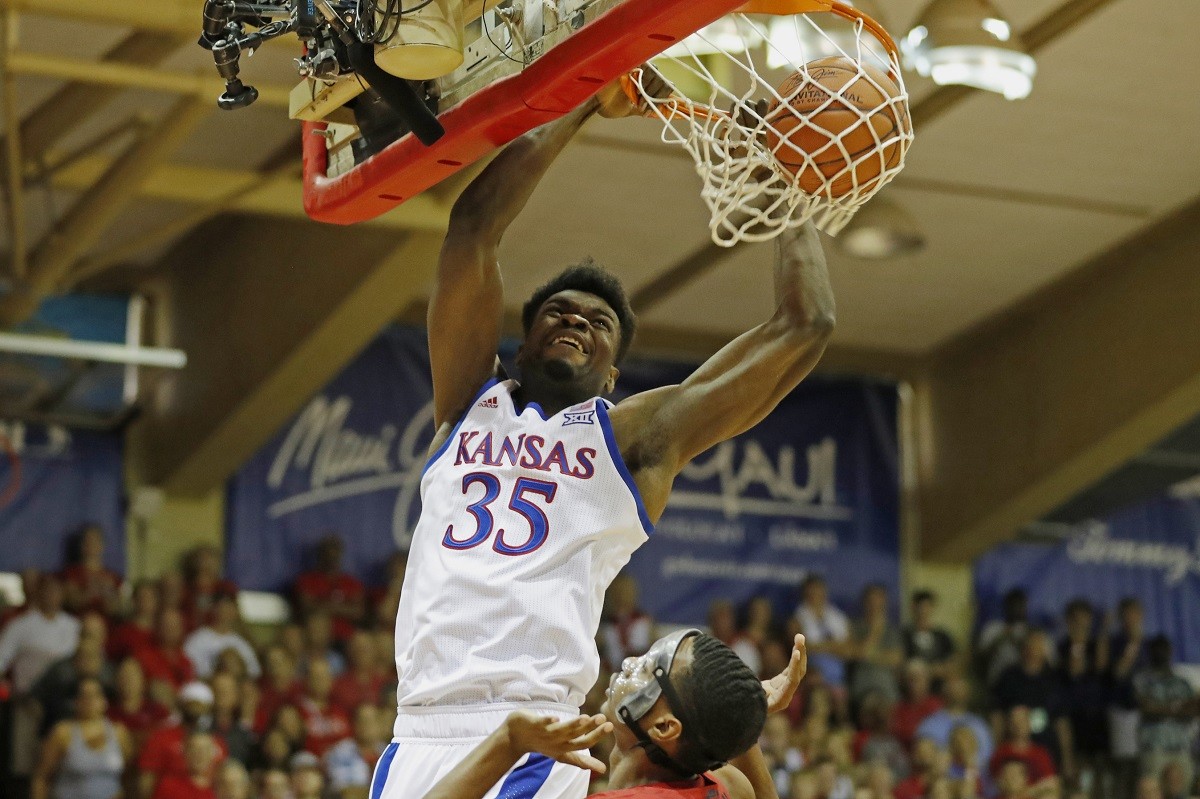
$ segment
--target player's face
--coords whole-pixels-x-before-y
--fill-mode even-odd
[[[654,670],[663,653],[663,647],[668,645],[668,638],[656,642],[647,653],[639,657],[626,658],[620,671],[612,675],[601,711],[614,725],[619,743],[624,735],[632,741],[634,737],[615,712],[627,698],[655,680]],[[693,640],[690,636],[678,645],[669,676],[673,678],[691,665]],[[661,698],[642,720],[643,726],[649,726],[660,712],[667,707],[665,700]]]
[[[606,381],[614,364],[620,340],[619,323],[611,307],[599,297],[582,291],[568,290],[553,295],[545,301],[534,318],[519,356],[522,365],[540,364],[550,376],[560,380],[578,380],[591,377]]]

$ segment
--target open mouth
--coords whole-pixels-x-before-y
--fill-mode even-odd
[[[582,343],[576,339],[568,336],[558,336],[550,342],[553,345],[561,344],[572,347],[582,354],[587,354]]]

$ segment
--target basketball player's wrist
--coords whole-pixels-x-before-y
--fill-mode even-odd
[[[528,752],[517,741],[513,733],[514,713],[505,719],[501,726],[492,734],[493,747],[497,754],[514,763]]]

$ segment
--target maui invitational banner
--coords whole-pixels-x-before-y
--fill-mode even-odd
[[[59,425],[38,425],[15,421],[0,421],[0,543],[0,572],[17,571],[29,568],[58,572],[64,565],[69,540],[87,524],[97,524],[106,534],[105,560],[107,567],[121,574],[125,573],[125,533],[122,514],[123,471],[120,435],[73,430]]]
[[[1102,617],[1106,611],[1115,611],[1122,597],[1137,597],[1145,608],[1147,634],[1165,634],[1173,641],[1176,660],[1200,664],[1200,550],[1200,482],[1178,485],[1166,495],[1122,510],[1103,520],[1082,524],[1059,544],[1005,544],[992,549],[975,563],[975,587],[981,620],[999,617],[1003,594],[1016,586],[1028,591],[1030,618],[1056,632],[1060,630],[1064,605],[1078,597],[1092,602]]]
[[[898,482],[895,387],[857,380],[810,378],[755,429],[700,456],[678,478],[669,508],[648,543],[634,557],[630,569],[641,585],[644,609],[668,622],[703,621],[709,602],[718,596],[739,602],[764,591],[784,610],[794,606],[801,579],[814,571],[827,577],[834,600],[850,608],[864,585],[875,581],[898,590]],[[228,575],[246,588],[280,591],[307,565],[313,543],[330,532],[339,532],[346,543],[346,567],[370,583],[378,580],[384,561],[398,548],[405,551],[419,511],[419,481],[433,431],[428,359],[423,331],[397,327],[387,330],[252,458],[229,483]],[[623,365],[616,402],[624,396],[684,379],[695,366],[633,359]]]

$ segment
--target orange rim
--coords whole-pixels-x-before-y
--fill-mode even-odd
[[[813,13],[827,12],[855,22],[861,21],[866,29],[883,45],[890,55],[898,60],[900,54],[896,42],[883,26],[862,11],[837,0],[749,0],[733,12],[785,16]],[[682,116],[705,119],[733,118],[731,113],[697,103],[690,103],[674,92],[659,108],[669,120]],[[655,112],[637,90],[635,82],[642,71],[638,68],[620,78],[622,88],[642,116],[659,119],[660,114]],[[890,66],[889,76],[898,81],[899,77]]]

